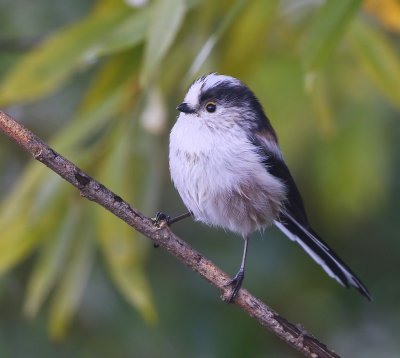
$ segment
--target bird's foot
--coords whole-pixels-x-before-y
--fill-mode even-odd
[[[191,212],[187,212],[183,214],[176,216],[172,218],[168,215],[162,212],[157,212],[155,218],[152,218],[154,225],[159,227],[161,222],[163,221],[165,222],[167,226],[171,226],[171,225],[180,221],[191,216],[192,216]]]
[[[157,212],[155,217],[153,218],[152,219],[154,225],[158,227],[160,226],[161,222],[165,222],[168,227],[170,224],[170,220],[171,220],[170,216],[162,212]]]
[[[242,285],[244,278],[244,270],[240,269],[235,276],[227,282],[224,286],[232,286],[232,290],[226,302],[231,304],[237,295]]]

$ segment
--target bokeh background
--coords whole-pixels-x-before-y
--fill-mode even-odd
[[[245,287],[294,323],[299,323],[345,357],[398,357],[400,353],[400,282],[400,149],[400,62],[399,58],[400,4],[397,0],[282,0],[278,1],[144,0],[0,0],[0,106],[56,149],[150,217],[159,209],[174,215],[185,210],[170,181],[168,170],[168,134],[177,114],[176,109],[191,82],[200,75],[214,71],[239,77],[256,92],[278,133],[283,152],[302,193],[313,226],[365,282],[375,299],[371,304],[354,290],[345,290],[332,280],[297,246],[273,228],[251,240]],[[217,291],[179,262],[97,206],[80,197],[77,191],[0,134],[0,357],[295,357],[299,355],[235,307],[221,303]],[[243,244],[237,236],[187,220],[174,226],[174,231],[232,275],[236,273]]]

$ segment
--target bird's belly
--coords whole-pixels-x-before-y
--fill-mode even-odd
[[[279,213],[284,196],[284,188],[280,181],[269,174],[262,164],[255,160],[242,163],[237,158],[232,162],[216,153],[191,153],[187,152],[183,154],[178,151],[170,162],[171,177],[184,203],[197,220],[213,226],[217,226],[245,236],[272,223]]]

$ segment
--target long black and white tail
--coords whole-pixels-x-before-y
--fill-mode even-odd
[[[290,239],[300,244],[305,251],[325,270],[328,275],[335,279],[341,284],[346,287],[353,286],[364,296],[369,300],[372,300],[371,296],[367,289],[363,284],[351,270],[335,253],[312,229],[308,227],[306,228],[302,225],[294,218],[289,214],[285,213],[280,216],[279,221],[275,221],[274,224]]]

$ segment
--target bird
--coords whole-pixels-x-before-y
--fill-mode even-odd
[[[277,135],[256,96],[243,82],[236,78],[214,72],[203,76],[193,82],[187,92],[182,103],[176,107],[180,113],[170,133],[169,150],[169,167],[172,181],[188,211],[188,212],[173,219],[159,212],[158,219],[168,218],[168,225],[190,216],[195,220],[213,227],[219,227],[241,236],[244,242],[242,258],[239,270],[235,276],[226,282],[226,286],[232,286],[227,302],[232,302],[236,298],[244,280],[246,260],[250,237],[253,233],[274,225],[291,240],[298,243],[325,272],[345,287],[353,287],[370,301],[371,296],[367,288],[345,263],[320,237],[310,225],[301,195],[284,159],[278,141]]]

